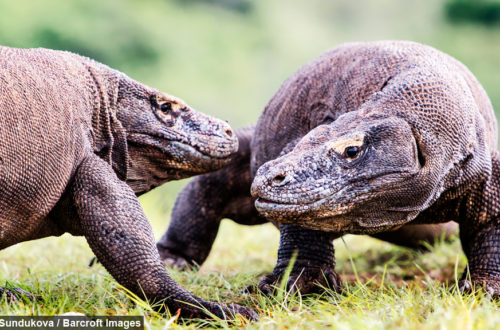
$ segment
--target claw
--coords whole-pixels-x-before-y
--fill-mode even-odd
[[[243,294],[253,294],[257,292],[256,287],[255,285],[251,284],[249,285],[247,285],[242,291]]]
[[[258,314],[250,308],[248,307],[232,303],[228,304],[219,304],[212,302],[207,302],[203,304],[205,308],[207,308],[209,312],[222,319],[228,320],[233,319],[236,315],[240,315],[246,319],[251,321],[255,321],[259,319]]]
[[[257,313],[250,308],[243,306],[235,304],[228,304],[227,307],[231,310],[233,315],[237,315],[238,314],[251,321],[257,321],[259,318]]]
[[[271,296],[274,291],[274,287],[279,286],[279,280],[280,279],[275,276],[271,275],[266,275],[261,281],[258,286],[258,289],[263,293]]]
[[[175,258],[171,257],[165,257],[167,258],[162,259],[163,263],[167,266],[169,267],[173,267],[181,269],[181,270],[189,268],[190,266],[189,264],[184,258],[180,257]]]
[[[472,285],[470,281],[468,280],[461,280],[458,285],[458,290],[459,288],[460,293],[467,293],[472,291]]]
[[[320,293],[326,289],[330,289],[337,293],[341,292],[342,282],[340,276],[334,271],[329,269],[311,268],[305,268],[301,269],[294,269],[289,277],[286,286],[287,291],[293,294],[297,292],[304,294]],[[245,291],[248,292],[253,293],[257,290],[266,295],[272,295],[275,287],[279,287],[282,273],[285,271],[274,270],[272,274],[266,275],[259,283],[256,287],[251,285],[246,287]]]
[[[296,285],[297,281],[295,278],[290,278],[288,282],[287,283],[287,292],[291,295],[293,295],[299,291],[300,291],[298,286]]]
[[[495,298],[500,297],[500,281],[493,280],[489,279],[476,279],[469,280],[463,280],[459,281],[458,286],[460,293],[471,293],[477,288],[482,288],[485,292],[487,297]]]

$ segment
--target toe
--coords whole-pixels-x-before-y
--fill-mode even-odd
[[[327,288],[339,294],[342,290],[342,282],[341,278],[337,273],[328,271],[325,275],[327,282]]]
[[[233,315],[237,315],[238,314],[242,316],[248,320],[255,321],[259,319],[258,315],[255,311],[248,307],[235,304],[229,304],[228,307],[232,311]]]
[[[274,288],[278,283],[276,283],[277,278],[273,275],[266,275],[260,282],[258,286],[259,292],[260,290],[263,294],[272,295]]]

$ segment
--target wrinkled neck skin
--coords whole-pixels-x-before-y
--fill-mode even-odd
[[[91,131],[94,152],[112,166],[120,179],[125,180],[127,176],[129,157],[126,137],[126,133],[121,123],[116,117],[117,111],[117,105],[120,89],[120,81],[127,78],[123,74],[97,62],[90,60],[85,63],[91,78],[91,88],[94,98],[94,106],[92,114]]]
[[[267,163],[259,168],[252,185],[252,194],[256,201],[255,205],[260,214],[272,220],[303,226],[311,229],[341,233],[369,234],[397,228],[413,220],[423,211],[433,204],[449,187],[447,182],[453,182],[453,189],[466,189],[468,183],[485,181],[488,175],[488,166],[480,176],[472,174],[467,180],[460,178],[461,173],[467,173],[470,166],[471,158],[465,152],[455,163],[446,158],[456,156],[458,152],[446,150],[446,141],[425,142],[419,131],[404,118],[389,113],[354,111],[341,116],[334,123],[318,126],[301,139],[291,152]]]
[[[125,181],[138,196],[165,182],[217,170],[227,163],[238,148],[238,140],[228,124],[223,121],[198,112],[192,109],[180,99],[144,85],[119,72],[98,63],[93,62],[87,66],[94,82],[95,107],[92,116],[92,135],[95,153],[112,165],[119,178]]]

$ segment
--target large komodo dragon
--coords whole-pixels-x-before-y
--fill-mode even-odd
[[[255,315],[250,309],[233,304],[228,306],[205,301],[185,290],[170,278],[163,266],[154,243],[152,231],[136,197],[167,181],[221,168],[237,149],[237,140],[230,127],[224,122],[195,111],[179,99],[146,86],[131,79],[124,74],[89,59],[71,53],[44,49],[26,50],[0,47],[0,249],[20,242],[68,232],[74,235],[83,235],[98,258],[113,277],[128,289],[155,302],[161,302],[173,312],[181,308],[181,316],[200,317],[205,315],[200,306],[221,317],[235,311],[251,318]],[[14,291],[0,287],[0,292],[15,298]]]
[[[453,58],[430,47],[410,42],[349,43],[335,48],[303,67],[288,79],[270,101],[259,120],[254,133],[240,132],[240,153],[226,169],[194,179],[181,193],[174,208],[172,225],[157,245],[163,260],[170,264],[202,263],[210,250],[221,218],[227,217],[241,223],[252,224],[269,220],[279,223],[280,241],[277,264],[273,272],[260,282],[259,288],[268,293],[286,268],[294,250],[299,250],[288,284],[305,292],[318,290],[317,283],[339,289],[340,281],[336,273],[332,240],[346,233],[368,234],[400,244],[414,246],[421,240],[430,240],[442,231],[451,232],[454,223],[444,224],[452,219],[459,223],[461,241],[468,260],[469,279],[465,271],[460,285],[461,289],[470,289],[472,284],[485,285],[490,292],[500,294],[500,156],[496,150],[497,132],[493,110],[485,91],[466,67]]]

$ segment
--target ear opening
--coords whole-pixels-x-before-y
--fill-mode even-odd
[[[380,90],[381,91],[386,87],[389,82],[393,77],[391,76],[389,76],[384,82],[381,87]]]
[[[423,168],[425,165],[426,160],[420,146],[418,141],[415,138],[416,146],[417,156],[420,167]]]
[[[417,158],[418,161],[421,169],[422,168],[425,166],[426,162],[426,156],[425,156],[423,151],[422,150],[422,145],[421,147],[422,142],[419,135],[417,134],[416,133],[414,128],[412,128],[412,134],[414,138],[415,142]]]

